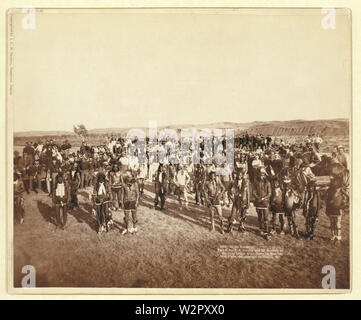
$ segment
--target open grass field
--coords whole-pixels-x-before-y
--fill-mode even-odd
[[[118,211],[114,214],[115,228],[108,233],[98,236],[95,230],[95,218],[92,214],[86,192],[80,191],[79,197],[80,209],[69,212],[66,230],[55,230],[54,219],[54,211],[51,206],[51,198],[44,193],[25,195],[26,212],[24,225],[14,225],[14,286],[19,288],[23,275],[20,268],[25,265],[33,265],[36,270],[36,287],[94,287],[145,288],[321,288],[322,274],[321,270],[324,265],[333,265],[336,270],[336,288],[350,288],[350,278],[349,213],[345,214],[342,219],[343,241],[334,243],[329,240],[329,221],[322,208],[316,230],[316,240],[297,240],[289,235],[276,235],[267,241],[260,237],[255,209],[251,206],[246,223],[247,233],[220,234],[218,229],[214,234],[209,231],[210,221],[206,207],[195,205],[192,198],[189,211],[180,211],[174,196],[167,199],[167,211],[157,211],[153,209],[153,186],[149,181],[138,210],[138,235],[120,235],[124,227],[123,212]],[[232,258],[222,256],[220,249],[231,246],[245,247],[256,249],[276,249],[281,251],[280,258],[270,258],[266,256],[254,258]],[[297,220],[301,233],[305,230],[303,214],[298,209]],[[231,213],[227,208],[224,213],[225,218]]]

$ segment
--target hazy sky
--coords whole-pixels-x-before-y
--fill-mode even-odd
[[[149,120],[157,120],[159,125],[209,123],[221,121],[245,122],[271,120],[349,118],[351,98],[350,84],[350,17],[344,13],[336,15],[336,29],[323,30],[321,23],[323,16],[320,10],[283,12],[271,10],[262,12],[250,11],[237,14],[153,13],[105,13],[36,13],[36,30],[24,30],[21,26],[22,13],[15,15],[13,21],[15,41],[14,58],[14,93],[10,100],[14,119],[14,131],[45,130],[72,130],[73,124],[83,123],[88,129],[110,127],[128,127],[147,126]]]

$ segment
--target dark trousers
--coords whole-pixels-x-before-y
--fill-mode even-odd
[[[77,191],[71,191],[70,194],[70,198],[71,206],[74,210],[75,207],[78,207],[78,204]]]
[[[32,176],[27,176],[26,177],[25,176],[23,180],[24,184],[24,187],[27,193],[31,192],[29,191],[34,191],[34,177]]]
[[[195,193],[195,200],[197,204],[200,203],[203,205],[204,203],[204,196],[202,192],[201,183],[196,181],[194,185]]]
[[[40,174],[39,176],[38,174],[35,178],[36,185],[37,189],[43,190],[42,189],[42,182]]]
[[[287,218],[288,224],[292,235],[293,234],[298,235],[298,231],[296,221],[296,210],[294,209],[291,211],[286,211],[285,214]]]
[[[314,232],[315,228],[316,217],[311,216],[307,216],[306,219],[306,233],[307,235],[312,237],[314,236]]]
[[[104,226],[108,232],[108,228],[107,223],[110,219],[112,217],[108,215],[108,203],[103,203],[103,200],[102,200],[95,202],[97,203],[96,207],[97,211],[97,231],[99,231],[101,226]]]
[[[67,220],[67,207],[65,202],[63,206],[62,207],[61,203],[57,203],[55,204],[56,214],[56,223],[58,227],[64,228],[66,224]]]
[[[280,230],[282,231],[284,228],[285,221],[284,220],[284,213],[282,213],[272,212],[272,227],[275,231],[276,229],[276,224],[277,216],[278,216],[280,224]]]
[[[155,186],[155,195],[154,204],[157,208],[160,201],[160,208],[163,209],[166,201],[166,192],[160,183],[156,183]]]
[[[154,203],[155,207],[157,207],[160,201],[160,208],[163,209],[166,201],[166,194],[164,192],[160,191],[156,193]]]
[[[81,188],[84,188],[88,186],[90,182],[89,170],[87,169],[83,170],[81,170]]]
[[[233,203],[231,211],[231,216],[229,217],[229,221],[232,222],[237,220],[238,218],[240,222],[244,222],[246,220],[247,206],[242,205],[237,203]]]
[[[259,227],[263,232],[268,233],[270,232],[270,212],[268,208],[266,209],[260,208],[256,208],[256,209],[258,216]]]
[[[127,231],[128,230],[133,226],[134,229],[136,227],[137,219],[136,210],[126,210],[124,211],[125,215],[125,218],[124,218],[126,226]]]
[[[14,202],[14,222],[18,222],[22,219],[24,219],[24,215],[25,213],[23,201],[24,201],[22,197],[15,197]]]

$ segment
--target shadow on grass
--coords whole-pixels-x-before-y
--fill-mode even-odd
[[[85,210],[79,207],[73,210],[68,210],[68,214],[72,215],[79,223],[86,223],[92,230],[96,231],[96,219],[92,214],[92,205],[87,203],[86,202],[83,206]]]
[[[47,204],[42,202],[39,199],[37,202],[37,206],[39,210],[45,221],[53,224],[56,226],[55,208],[52,207]]]
[[[185,221],[199,226],[208,230],[211,226],[209,209],[207,207],[194,204],[195,203],[189,203],[189,209],[187,210],[183,206],[182,211],[178,201],[178,196],[174,195],[168,196],[166,198],[165,209],[158,211],[165,215]],[[147,206],[145,207],[154,208],[154,197],[152,197],[144,194],[140,204]],[[152,185],[146,184],[144,189],[153,194],[154,194],[154,189]],[[215,223],[218,224],[219,222],[219,218],[217,214],[215,214]],[[228,220],[224,215],[223,218],[223,225],[225,226]]]
[[[184,209],[180,211],[180,206],[177,201],[178,197],[175,195],[167,196],[167,200],[165,205],[165,209],[161,211],[163,214],[189,222],[195,224],[208,230],[210,228],[211,224],[209,209],[208,207],[202,205],[198,205],[193,203],[189,203],[189,210]],[[256,216],[252,216],[248,215],[245,225],[247,231],[256,235],[262,237],[259,228],[258,218]],[[151,208],[154,207],[154,202],[152,197],[144,194],[141,204],[145,203],[147,207]],[[228,226],[230,213],[222,209],[223,220],[223,224],[224,232]],[[154,194],[154,190],[153,185],[147,184],[144,189],[153,194]],[[214,217],[216,226],[219,224],[219,217],[215,211]],[[176,200],[176,202],[169,202],[169,199]]]

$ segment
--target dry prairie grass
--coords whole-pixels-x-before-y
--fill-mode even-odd
[[[19,287],[22,279],[21,269],[23,265],[30,264],[36,268],[37,276],[37,287],[109,287],[132,288],[140,287],[149,288],[321,288],[322,275],[321,270],[324,265],[333,265],[336,269],[336,288],[350,288],[349,268],[349,215],[345,214],[342,221],[343,241],[335,244],[329,241],[329,222],[322,209],[316,229],[315,241],[297,240],[288,234],[283,236],[275,235],[268,243],[258,233],[256,212],[253,207],[246,222],[248,231],[246,234],[235,233],[222,235],[218,232],[213,233],[209,231],[209,218],[205,207],[201,207],[191,204],[189,211],[180,211],[175,198],[168,199],[168,209],[164,212],[153,210],[153,187],[149,182],[138,211],[139,231],[137,235],[122,236],[120,233],[123,228],[123,212],[114,213],[115,228],[108,233],[98,236],[95,231],[95,222],[84,192],[79,195],[80,209],[69,213],[67,227],[64,231],[58,230],[54,232],[53,215],[50,198],[44,193],[25,195],[26,209],[25,224],[14,226],[14,286]],[[253,246],[258,248],[279,247],[283,249],[283,254],[280,259],[232,259],[220,257],[218,249],[221,245]],[[304,222],[300,210],[297,214],[297,219],[300,230],[304,231]],[[229,210],[225,210],[225,216],[229,216]]]

